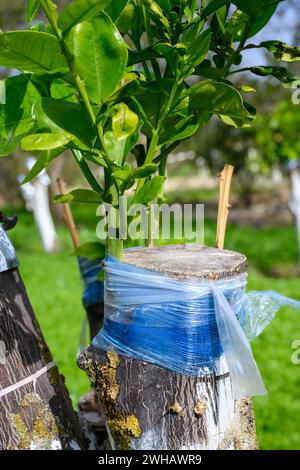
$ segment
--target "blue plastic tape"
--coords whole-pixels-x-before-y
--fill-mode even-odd
[[[146,361],[182,374],[197,376],[211,374],[218,359],[224,354],[230,373],[236,399],[246,396],[261,395],[266,393],[262,379],[256,365],[248,339],[256,337],[271,320],[282,305],[290,305],[300,310],[300,303],[271,291],[246,293],[247,273],[235,277],[217,281],[178,281],[159,273],[135,267],[108,257],[104,262],[105,280],[105,316],[103,328],[92,342],[96,347],[105,351],[113,350],[123,355]]]

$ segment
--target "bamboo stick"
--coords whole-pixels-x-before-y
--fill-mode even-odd
[[[216,237],[216,247],[222,250],[224,249],[224,244],[225,238],[226,228],[230,205],[229,202],[230,190],[232,178],[234,167],[226,164],[223,170],[219,175],[220,183],[219,203],[218,208],[217,230]]]
[[[79,237],[75,223],[70,209],[69,204],[65,203],[63,205],[63,217],[71,235],[73,243],[75,249],[79,247],[80,243]],[[66,193],[66,186],[64,181],[62,178],[58,178],[57,183],[59,188],[60,194],[65,195]]]

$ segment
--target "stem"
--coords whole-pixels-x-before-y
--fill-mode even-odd
[[[153,160],[154,163],[158,163],[163,161],[166,160],[166,159],[171,151],[179,145],[180,141],[177,141],[173,143],[168,147],[166,148]]]
[[[157,127],[158,131],[159,133],[160,131],[165,119],[170,110],[177,91],[179,85],[178,84],[175,80],[172,87],[172,88],[165,106],[161,116],[159,119]]]
[[[147,37],[148,41],[148,46],[151,46],[153,43],[153,38],[150,21],[146,6],[142,4],[142,9]],[[151,62],[152,66],[155,76],[156,80],[160,80],[161,79],[161,75],[159,67],[155,59],[151,59]]]
[[[147,153],[144,164],[146,164],[151,163],[155,155],[156,149],[158,142],[159,138],[159,134],[156,129],[155,131],[154,129],[153,133],[148,152]],[[142,188],[146,180],[146,178],[140,178],[137,186],[136,191],[137,192]]]
[[[235,58],[239,52],[239,50],[243,48],[247,39],[248,33],[252,23],[251,19],[246,25],[244,30],[239,44],[238,49],[233,52],[228,61],[228,62],[225,67],[224,72],[224,77],[228,77],[227,76],[229,73],[231,67],[235,59]]]
[[[62,49],[75,82],[80,96],[89,116],[90,120],[98,135],[104,151],[103,156],[110,172],[112,173],[112,167],[111,162],[105,150],[103,143],[103,136],[99,131],[97,126],[95,113],[94,113],[84,82],[77,73],[74,63],[73,55],[63,37],[57,25],[56,17],[50,10],[47,4],[47,0],[40,0],[41,5],[55,33],[55,34],[61,45]],[[102,189],[84,160],[80,152],[73,152],[76,160],[79,165],[92,188],[98,192],[104,193]],[[94,188],[98,187],[98,189]]]
[[[108,237],[106,245],[106,252],[118,260],[122,260],[123,256],[123,244],[124,244],[122,239],[109,239]]]
[[[157,127],[153,132],[151,142],[145,160],[145,164],[151,163],[154,158],[161,131],[164,121],[168,114],[170,110],[175,96],[178,88],[178,83],[174,82],[169,96],[158,122]],[[136,191],[139,191],[145,182],[145,178],[139,179],[139,182]]]

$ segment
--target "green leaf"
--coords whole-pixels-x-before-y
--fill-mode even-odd
[[[71,84],[66,82],[65,80],[61,79],[57,79],[53,80],[50,86],[50,93],[52,98],[57,99],[64,99],[65,101],[76,102],[76,92],[74,88]]]
[[[244,12],[240,10],[236,10],[228,22],[226,26],[227,31],[232,35],[234,43],[240,41],[244,33],[246,27],[247,29],[247,39],[257,34],[269,21],[275,12],[278,6],[278,2],[272,2],[270,3],[264,3],[265,6],[263,8],[260,12],[251,18],[250,23],[249,21],[250,17]]]
[[[239,87],[239,90],[245,93],[256,93],[256,89],[255,89],[252,87],[245,85],[243,85]]]
[[[138,125],[139,120],[137,115],[132,111],[128,107],[125,103],[119,103],[113,107],[115,113],[112,118],[112,130],[117,140],[121,140],[128,137],[133,134],[136,129]]]
[[[75,255],[90,259],[95,261],[99,260],[100,262],[105,256],[105,245],[99,242],[90,242],[80,245],[75,251]]]
[[[69,41],[74,54],[74,60],[76,69],[84,82],[88,93],[91,99],[96,103],[101,104],[115,91],[124,74],[127,63],[127,47],[122,37],[109,17],[102,12],[97,18],[89,22],[86,21],[75,26],[70,32],[70,36]]]
[[[19,144],[20,140],[20,138],[11,136],[7,139],[4,139],[1,135],[0,137],[0,157],[9,155],[10,154],[14,151]]]
[[[39,99],[39,95],[34,87],[29,80],[29,77],[23,74],[5,79],[6,104],[0,104],[0,134],[3,138],[8,140],[12,143],[15,142],[14,138],[21,137],[32,131],[35,126],[35,123],[32,117],[32,104]]]
[[[68,144],[72,138],[71,134],[54,133],[43,133],[41,134],[32,134],[22,138],[21,143],[22,149],[26,151],[47,150],[55,149],[64,146]]]
[[[190,98],[190,109],[208,113],[231,117],[232,118],[242,119],[247,121],[251,121],[252,117],[243,104],[243,100],[239,92],[234,88],[228,84],[210,81],[206,80],[198,83],[192,86],[187,92],[187,93]]]
[[[65,59],[61,51],[61,47],[59,41],[52,35],[43,32],[31,31],[15,31],[13,32],[0,33],[0,66],[11,68],[38,74],[49,74],[58,72],[65,73],[69,70]]]
[[[206,58],[210,48],[211,39],[212,35],[212,31],[209,29],[207,29],[198,36],[195,39],[189,46],[188,51],[190,56],[188,60],[189,63],[196,67]]]
[[[89,20],[95,17],[106,7],[110,4],[112,0],[76,0],[69,4],[63,9],[59,15],[58,20],[58,25],[65,35],[73,26],[79,23]]]
[[[40,4],[39,0],[26,0],[25,13],[26,21],[30,24],[33,20],[37,12],[40,5]]]
[[[130,176],[130,171],[131,173],[130,167],[121,168],[118,168],[114,170],[113,174],[115,178],[120,180],[122,181],[126,181]]]
[[[263,29],[264,27],[269,21],[275,12],[277,8],[278,4],[282,0],[279,0],[275,2],[272,0],[265,0],[264,2],[264,6],[260,13],[253,18],[251,24],[247,36],[247,38],[249,38],[253,36]]]
[[[5,104],[6,104],[6,87],[5,80],[0,80],[0,105]]]
[[[233,0],[233,2],[238,8],[249,16],[255,16],[259,14],[263,8],[264,6],[262,0]]]
[[[294,74],[284,67],[274,66],[259,66],[255,67],[251,67],[247,69],[254,74],[260,76],[272,76],[277,79],[287,88],[294,88],[295,82],[299,82],[299,76],[295,76]]]
[[[67,132],[72,134],[75,136],[90,148],[91,148],[96,137],[96,133],[91,123],[87,112],[81,104],[73,103],[62,100],[57,100],[50,98],[44,98],[42,101],[42,108],[50,119],[57,125]]]
[[[25,7],[25,16],[27,23],[31,23],[34,19],[35,15],[36,15],[39,8],[40,4],[39,0],[26,0]]]
[[[202,18],[206,18],[218,10],[222,7],[226,5],[226,6],[230,4],[230,0],[212,0],[204,9],[202,12],[201,17]]]
[[[113,22],[114,22],[118,19],[125,7],[128,1],[129,0],[117,0],[119,1],[114,0],[105,8],[105,12],[109,15]]]
[[[169,21],[168,20],[159,4],[152,0],[151,0],[150,4],[146,7],[149,13],[149,15],[152,20],[157,26],[157,32],[159,32],[159,37],[164,37],[168,39],[169,39],[170,27]]]
[[[271,41],[267,41],[263,42],[258,46],[265,48],[272,53],[277,60],[282,61],[289,62],[293,62],[300,61],[300,46],[290,46],[280,41],[275,40]]]
[[[124,33],[131,29],[133,23],[134,23],[136,16],[136,6],[134,0],[129,0],[124,8],[118,17],[115,21],[115,24],[119,31]],[[118,2],[114,2],[112,3],[116,3]]]
[[[104,146],[109,158],[119,166],[121,166],[123,161],[123,157],[125,148],[126,141],[125,139],[121,140],[118,140],[112,131],[107,131],[104,135]]]
[[[135,178],[143,178],[148,176],[156,172],[157,170],[157,165],[155,164],[146,164],[142,166],[135,169],[134,170],[132,174],[132,177]]]
[[[197,75],[207,78],[215,80],[220,80],[224,77],[224,72],[222,68],[218,68],[210,66],[210,61],[206,60],[205,61],[195,68],[194,74]]]
[[[160,144],[169,144],[173,142],[182,140],[186,139],[192,135],[196,132],[199,126],[198,116],[191,115],[184,119],[180,119],[179,121],[175,122],[173,126],[171,125],[169,129],[161,136]],[[210,116],[208,113],[208,118]]]
[[[140,76],[136,73],[130,72],[124,76],[121,82],[115,92],[111,96],[109,101],[120,101],[134,94],[138,88],[139,86],[139,82]]]
[[[33,179],[37,177],[40,173],[43,170],[47,167],[49,163],[62,153],[65,149],[54,149],[56,150],[48,151],[43,151],[31,169],[28,174],[22,182],[21,184],[25,184],[29,182]]]
[[[161,193],[165,178],[162,176],[157,176],[152,179],[151,180],[146,182],[142,187],[134,196],[132,202],[132,204],[146,204],[156,199],[160,194]]]
[[[102,200],[99,194],[94,191],[87,189],[76,189],[64,195],[56,195],[54,198],[54,202],[57,203],[100,203]]]
[[[93,154],[88,152],[83,152],[84,156],[85,159],[88,160],[97,165],[104,166],[102,167],[108,168],[107,164],[104,159],[100,154],[98,155]]]

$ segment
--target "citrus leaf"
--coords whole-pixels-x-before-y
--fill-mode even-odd
[[[93,18],[99,14],[112,0],[76,0],[71,3],[64,8],[59,15],[58,20],[58,25],[63,32],[65,34],[75,25],[84,21],[89,20]]]
[[[61,195],[56,195],[54,198],[54,202],[57,203],[100,203],[102,200],[100,195],[94,191],[87,189],[75,189],[67,194]]]
[[[74,55],[75,66],[81,78],[84,82],[88,93],[90,97],[95,103],[100,104],[104,102],[116,89],[124,74],[127,63],[127,47],[122,37],[108,15],[102,12],[99,16],[92,21],[85,21],[75,26],[70,32],[69,42]]]
[[[45,150],[49,150],[58,148],[67,145],[72,138],[71,134],[53,133],[43,133],[39,134],[32,134],[25,137],[21,139],[21,145],[22,149],[26,151]]]
[[[245,107],[240,93],[233,87],[227,84],[219,82],[215,82],[207,80],[198,83],[192,86],[187,93],[190,98],[190,103],[189,105],[191,110],[197,110],[202,112],[215,114],[250,121],[252,117]]]
[[[261,43],[260,46],[265,48],[274,55],[275,58],[280,61],[293,62],[300,61],[300,46],[290,46],[280,41],[275,40],[273,41],[266,41]]]
[[[25,13],[26,21],[30,24],[33,20],[37,12],[40,5],[40,4],[39,0],[26,0]]]
[[[132,176],[134,178],[143,178],[148,176],[156,172],[157,170],[157,165],[155,164],[146,164],[142,166],[135,169],[134,170]]]
[[[85,109],[81,104],[73,103],[64,100],[48,98],[44,98],[42,101],[42,107],[47,115],[56,125],[75,136],[90,148],[91,148],[93,142],[96,137],[96,133],[90,121],[89,115]]]
[[[132,111],[130,109],[125,103],[119,103],[113,107],[115,113],[112,118],[112,130],[115,136],[119,140],[121,140],[128,137],[133,134],[136,129],[138,125],[139,120],[137,115]]]
[[[52,160],[53,160],[63,152],[64,150],[62,147],[61,149],[57,149],[50,151],[43,151],[31,169],[28,174],[22,182],[21,184],[25,184],[29,182],[40,174],[40,172],[44,170]]]
[[[161,193],[165,178],[162,176],[157,176],[152,179],[144,184],[141,189],[137,192],[133,198],[132,203],[133,204],[146,204],[156,199],[159,195]]]
[[[65,59],[61,51],[61,47],[59,41],[52,35],[47,33],[34,31],[14,31],[10,32],[0,33],[0,66],[6,67],[39,74],[50,74],[58,72],[65,73],[69,70]]]

